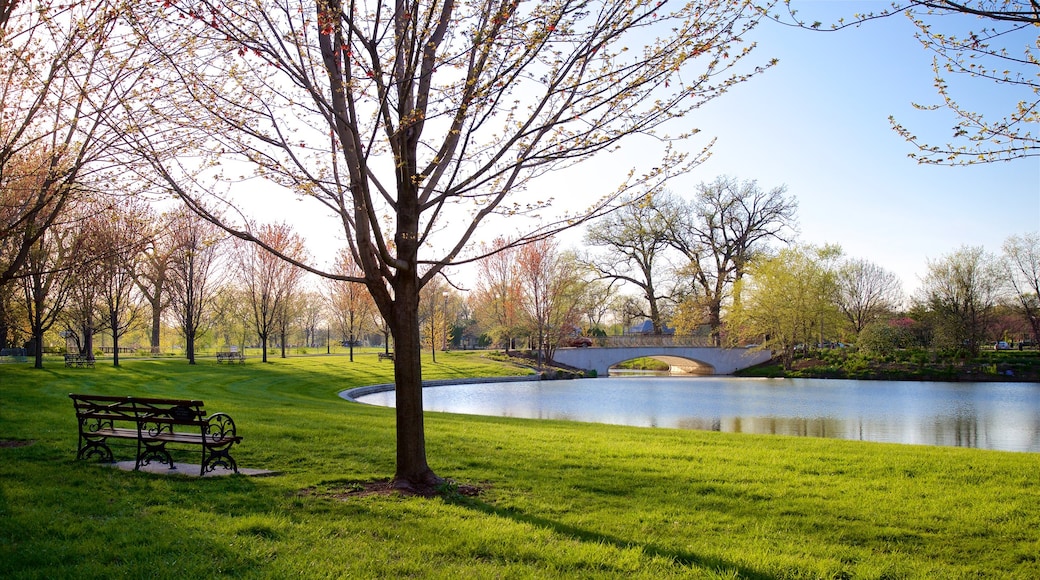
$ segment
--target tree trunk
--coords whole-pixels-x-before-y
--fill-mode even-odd
[[[42,346],[43,342],[43,331],[39,328],[34,328],[32,336],[35,343],[34,364],[34,368],[39,369],[43,369],[43,350]]]
[[[152,354],[160,354],[161,309],[157,300],[151,304],[152,308],[151,334],[150,339],[150,349]]]
[[[90,320],[83,324],[82,329],[84,342],[81,354],[89,359],[93,359],[93,341],[94,327],[92,323],[92,316],[90,316]]]
[[[721,303],[717,300],[712,300],[709,306],[709,325],[711,340],[714,347],[721,347]]]
[[[110,316],[110,326],[112,330],[113,366],[118,367],[120,366],[119,359],[119,346],[118,315],[113,311]]]
[[[260,335],[262,350],[262,363],[268,363],[267,355],[268,356],[268,334],[262,334]]]
[[[395,288],[395,297],[393,313],[390,324],[395,346],[394,362],[396,394],[396,443],[397,447],[395,487],[408,488],[418,485],[435,485],[442,481],[431,469],[427,462],[425,446],[422,383],[420,323],[418,315],[419,289],[417,278],[401,276]]]
[[[195,334],[194,319],[189,306],[184,327],[184,333],[186,345],[186,354],[190,365],[196,364],[195,357]]]

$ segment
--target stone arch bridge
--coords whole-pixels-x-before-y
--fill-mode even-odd
[[[623,336],[597,340],[593,346],[580,348],[557,348],[554,358],[557,362],[582,369],[595,370],[599,376],[607,376],[610,367],[625,361],[643,357],[652,358],[669,365],[672,372],[705,375],[729,375],[739,370],[766,362],[772,357],[769,351],[743,347],[725,348],[710,346],[704,337],[641,336],[631,337]]]

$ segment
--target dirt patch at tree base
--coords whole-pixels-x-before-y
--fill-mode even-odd
[[[36,442],[33,440],[12,440],[0,439],[0,448],[13,448],[31,446]]]

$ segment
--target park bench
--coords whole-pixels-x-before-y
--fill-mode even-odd
[[[93,368],[95,360],[92,356],[80,354],[64,354],[64,362],[66,367],[88,367]]]
[[[228,352],[217,352],[216,355],[218,364],[226,362],[229,363],[237,362],[241,364],[245,364],[245,357],[243,353],[235,351]]]
[[[237,435],[234,421],[226,413],[215,413],[207,418],[202,401],[143,397],[69,394],[74,403],[79,433],[77,459],[97,458],[102,461],[115,462],[108,439],[134,440],[136,444],[135,471],[154,461],[176,468],[167,444],[197,446],[201,448],[200,476],[220,466],[238,472],[237,464],[230,452],[232,447],[243,439]]]
[[[394,359],[394,353],[390,352],[382,352],[378,354],[378,359],[379,361],[388,360],[393,361]]]

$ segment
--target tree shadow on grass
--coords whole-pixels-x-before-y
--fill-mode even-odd
[[[705,569],[749,580],[771,580],[776,576],[716,557],[698,555],[693,553],[661,547],[654,544],[627,540],[601,533],[584,529],[511,508],[503,508],[492,505],[473,497],[455,495],[444,496],[444,500],[454,505],[471,509],[484,514],[504,518],[534,526],[577,541],[608,545],[621,549],[638,548],[648,555],[667,559],[685,567]]]

